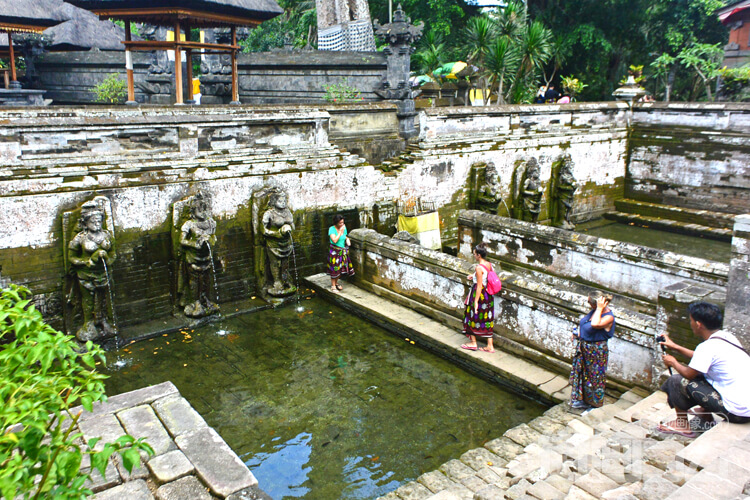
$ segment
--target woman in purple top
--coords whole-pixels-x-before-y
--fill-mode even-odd
[[[608,357],[608,340],[613,337],[615,330],[615,317],[609,306],[613,296],[597,291],[588,295],[587,302],[592,310],[580,319],[578,328],[574,330],[573,339],[577,343],[570,376],[571,394],[571,407],[583,409],[591,407],[599,407],[603,405]]]

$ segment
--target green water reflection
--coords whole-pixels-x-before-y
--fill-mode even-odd
[[[608,221],[597,220],[577,225],[575,230],[584,234],[665,250],[676,253],[720,262],[729,262],[731,255],[731,243],[674,233],[648,228]]]
[[[319,299],[303,300],[304,311],[290,307],[242,316],[186,333],[178,333],[135,344],[108,355],[110,366],[120,357],[123,368],[109,370],[108,393],[113,394],[171,380],[211,426],[215,428],[255,474],[262,488],[275,499],[298,497],[311,499],[376,498],[503,433],[506,429],[540,415],[545,407],[518,397],[469,374],[446,361]]]

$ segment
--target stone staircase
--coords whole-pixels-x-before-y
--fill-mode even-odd
[[[667,406],[665,393],[657,392],[644,398],[642,393],[632,390],[624,393],[615,403],[578,415],[568,412],[564,403],[553,407],[536,419],[506,431],[503,436],[486,443],[483,448],[474,449],[384,496],[384,500],[492,500],[496,499],[579,500],[602,499],[639,500],[686,500],[746,498],[750,493],[750,427],[722,422],[694,439],[660,433],[656,428],[659,423],[674,418],[674,411]]]

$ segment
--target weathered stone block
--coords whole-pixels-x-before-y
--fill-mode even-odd
[[[193,465],[180,450],[174,450],[155,457],[148,461],[147,465],[157,483],[162,484],[170,482],[192,473],[194,469]]]
[[[207,489],[198,479],[193,476],[187,476],[172,482],[170,482],[159,487],[156,492],[156,500],[181,500],[185,499],[198,500],[212,500],[212,497]]]
[[[535,442],[541,435],[539,432],[533,429],[526,424],[521,424],[508,430],[502,435],[523,447],[527,446]]]
[[[417,482],[413,481],[403,485],[396,490],[395,493],[398,497],[404,500],[424,500],[433,496],[433,493],[423,485]]]
[[[608,477],[595,470],[591,470],[590,472],[576,480],[574,484],[595,497],[600,497],[606,491],[616,488],[618,484]]]
[[[106,467],[104,476],[101,475],[98,469],[93,469],[91,472],[91,478],[86,480],[84,486],[96,493],[112,487],[121,483],[122,481],[112,457]]]
[[[566,496],[561,491],[544,481],[538,481],[528,488],[527,493],[540,500],[561,500]]]
[[[207,425],[202,417],[193,408],[186,399],[177,394],[157,399],[152,405],[154,410],[165,426],[170,435],[174,437]]]
[[[97,443],[94,449],[98,451],[102,449],[106,443],[113,442],[120,437],[126,434],[118,419],[112,414],[104,414],[99,416],[80,421],[78,426],[83,434],[83,439],[87,441],[97,437],[102,438]]]
[[[494,466],[503,467],[507,462],[507,461],[491,452],[485,448],[478,448],[476,449],[470,450],[461,455],[460,460],[473,469],[478,470],[488,466]]]
[[[225,497],[241,489],[257,485],[257,480],[244,464],[218,434],[213,428],[205,427],[189,433],[182,434],[175,439],[176,444],[194,466],[198,475],[214,494]]]
[[[145,438],[154,450],[155,454],[159,455],[167,452],[173,450],[175,446],[170,436],[150,406],[143,405],[117,412],[117,416],[127,432],[134,437],[139,438]]]
[[[475,474],[475,470],[471,468],[459,460],[453,459],[440,466],[439,470],[445,474],[449,478],[454,481],[459,482],[464,479]]]
[[[132,500],[153,500],[153,496],[150,491],[145,481],[141,480],[135,480],[115,487],[102,492],[94,496],[94,500],[121,500],[125,499]]]
[[[435,493],[453,486],[455,483],[444,474],[441,472],[436,470],[423,474],[417,478],[417,481],[426,487],[431,491]]]
[[[511,460],[516,457],[519,453],[523,452],[523,446],[522,446],[506,437],[501,437],[488,442],[484,446],[493,453],[507,460]]]
[[[661,500],[667,497],[676,491],[679,487],[666,479],[658,476],[654,476],[645,481],[638,495],[641,500]]]

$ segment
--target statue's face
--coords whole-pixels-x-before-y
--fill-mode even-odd
[[[201,220],[205,220],[208,215],[208,207],[207,203],[203,202],[197,202],[192,206],[192,211],[194,218]]]
[[[283,209],[287,208],[287,201],[286,196],[282,195],[280,195],[276,197],[276,201],[275,206],[279,209]]]
[[[103,219],[101,214],[94,214],[90,216],[86,222],[86,227],[88,231],[95,232],[99,232],[102,228]]]

